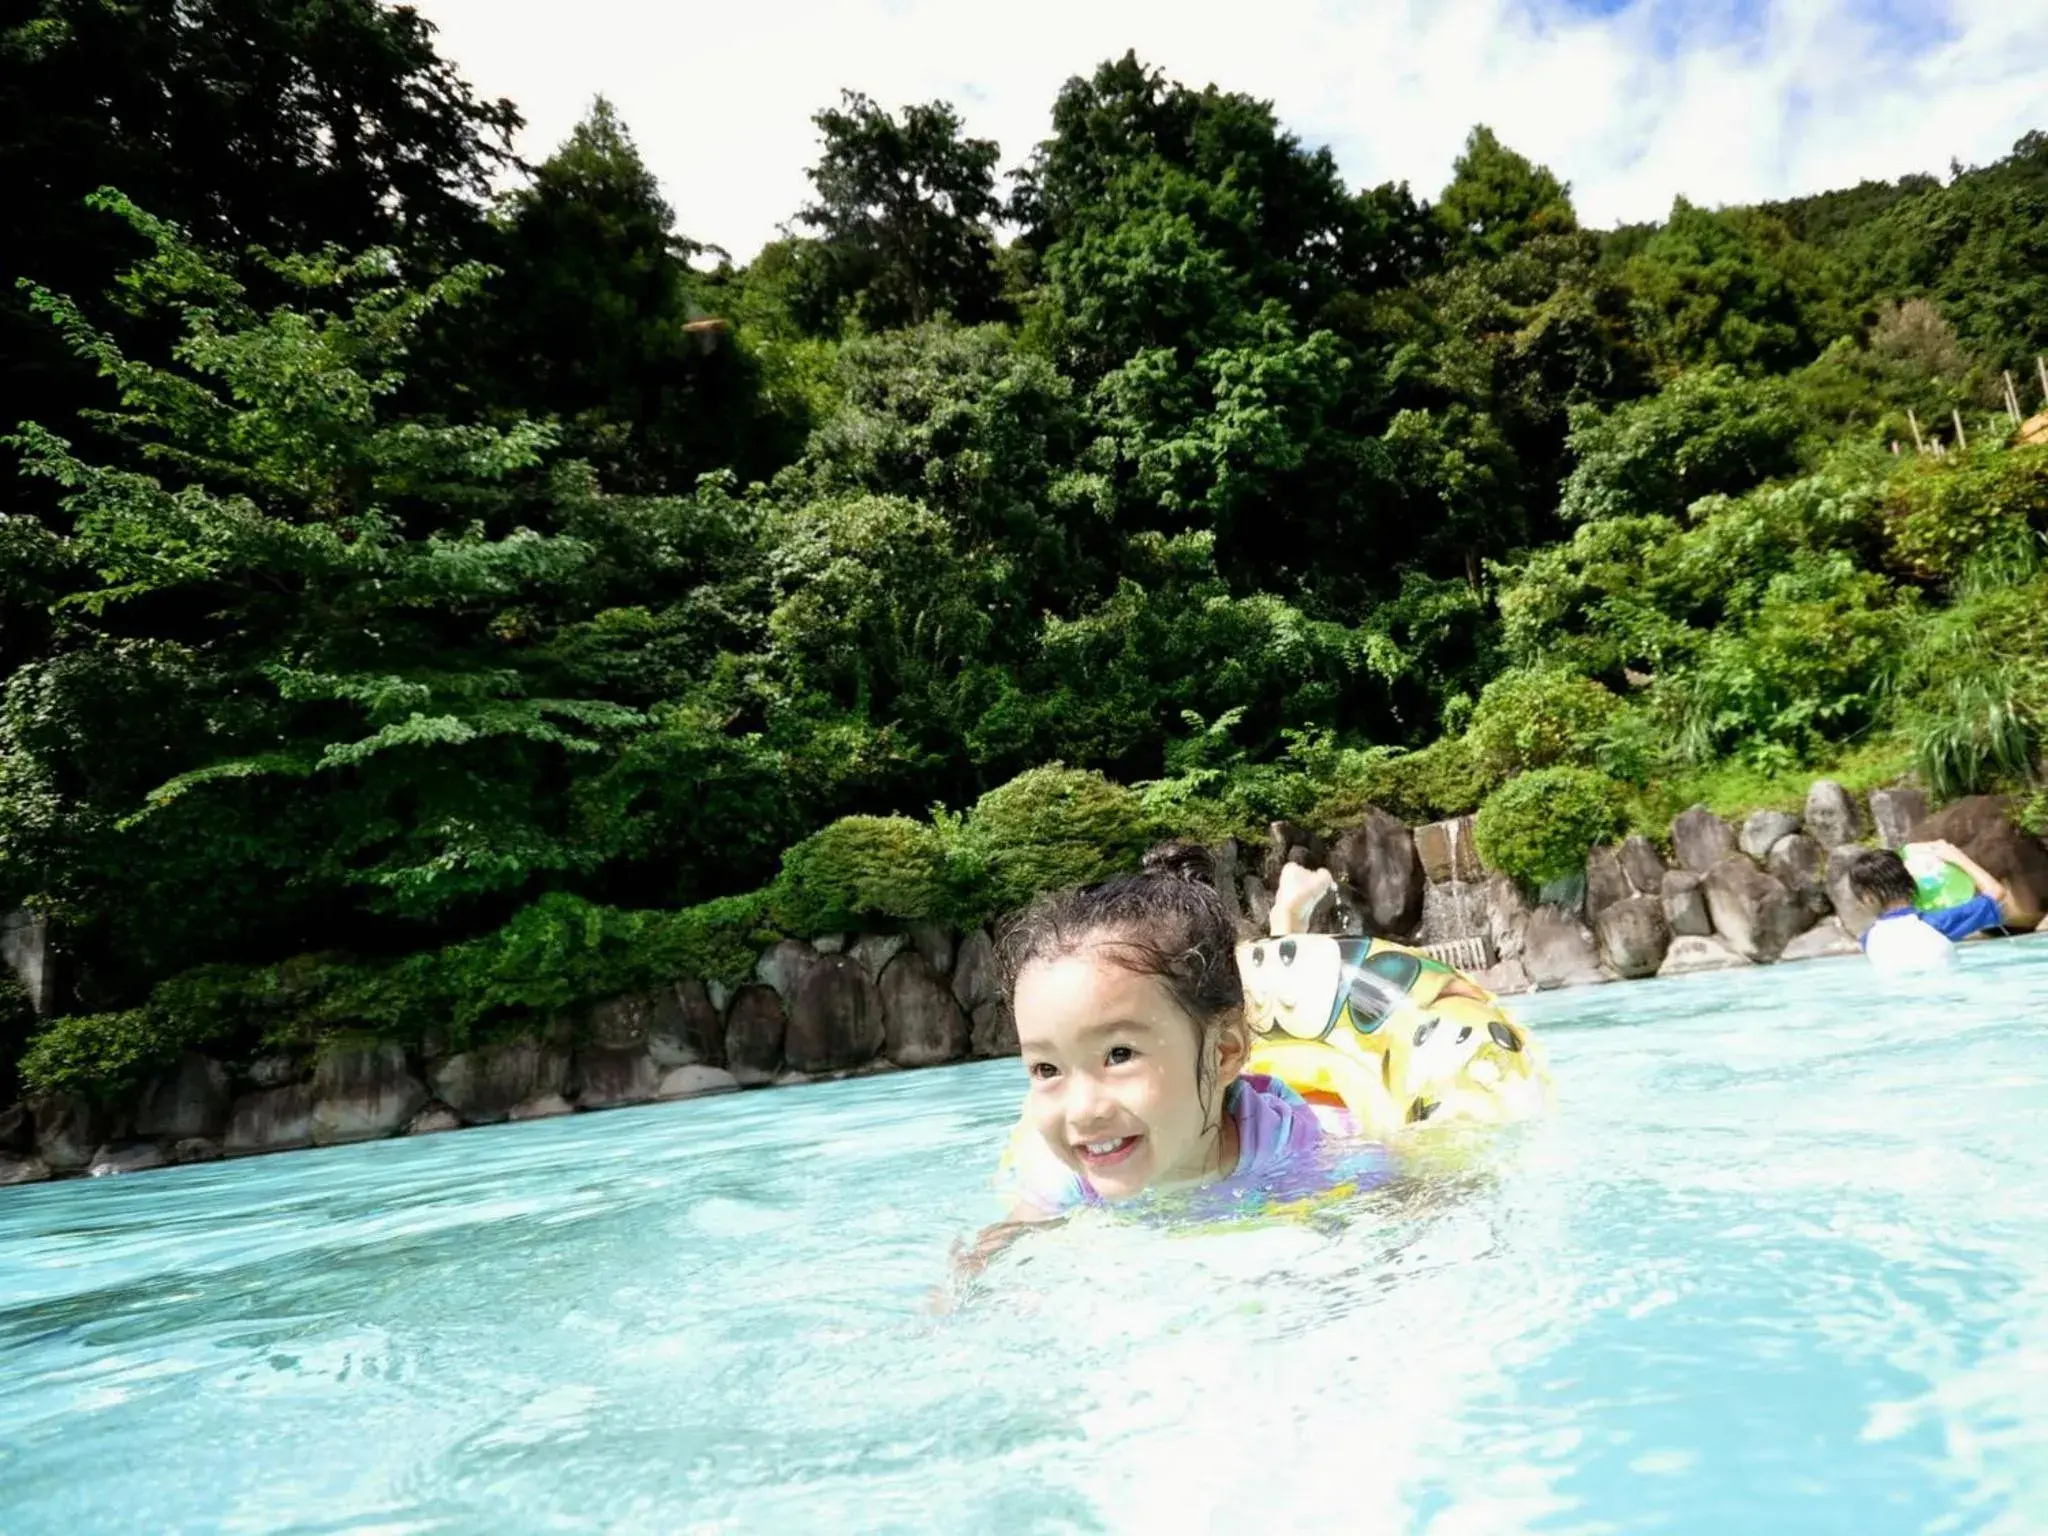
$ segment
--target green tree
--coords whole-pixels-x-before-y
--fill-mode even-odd
[[[175,319],[183,335],[167,364],[129,357],[68,300],[39,288],[32,299],[119,391],[118,426],[173,478],[90,462],[52,431],[31,425],[15,440],[32,470],[60,486],[71,528],[59,554],[68,583],[56,645],[9,677],[0,722],[5,880],[73,915],[110,964],[138,969],[376,930],[378,924],[455,916],[595,867],[608,849],[579,825],[571,792],[579,775],[647,722],[642,711],[575,685],[562,636],[582,619],[572,601],[539,622],[591,567],[588,541],[521,525],[548,513],[517,490],[553,441],[543,426],[432,427],[386,415],[407,345],[427,311],[471,298],[485,274],[465,265],[417,290],[396,281],[390,254],[263,259],[274,282],[301,295],[300,306],[258,311],[241,284],[166,225],[106,195],[96,200],[151,241],[155,253],[125,279],[133,299]]]
[[[993,141],[963,136],[960,116],[944,101],[905,107],[900,119],[857,92],[845,92],[840,108],[822,110],[813,119],[825,140],[821,159],[808,173],[818,196],[798,217],[819,232],[835,263],[837,291],[852,296],[854,309],[869,328],[920,324],[943,312],[970,324],[995,315],[1000,303],[991,223],[1001,209],[993,184],[998,149]]]
[[[478,101],[454,68],[433,50],[433,26],[413,9],[360,0],[145,0],[115,6],[97,0],[28,0],[0,24],[0,181],[10,190],[0,232],[0,430],[31,417],[75,434],[74,411],[110,398],[11,286],[21,277],[70,291],[103,326],[121,318],[99,302],[118,272],[147,249],[127,225],[85,205],[94,189],[114,184],[209,247],[236,254],[253,243],[280,250],[390,246],[433,269],[472,250],[491,176],[506,164],[519,116],[508,101]],[[259,292],[278,295],[260,265],[243,273]]]
[[[1461,249],[1471,255],[1499,258],[1537,239],[1574,232],[1578,226],[1567,188],[1552,172],[1503,145],[1489,127],[1475,126],[1454,166],[1454,176],[1437,203],[1437,213]]]
[[[686,260],[702,249],[674,232],[674,217],[611,105],[601,96],[565,142],[501,206],[490,257],[501,270],[480,303],[448,318],[435,342],[436,371],[452,383],[450,409],[476,404],[516,415],[553,417],[562,423],[564,449],[591,462],[607,487],[634,493],[687,488],[698,473],[732,466],[749,477],[770,474],[793,446],[760,406],[755,361],[724,318],[707,314],[693,292],[700,284]]]

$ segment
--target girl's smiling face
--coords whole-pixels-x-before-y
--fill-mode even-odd
[[[1210,1039],[1157,978],[1131,972],[1093,946],[1027,966],[1016,981],[1014,1003],[1021,1053],[1031,1083],[1025,1112],[1051,1151],[1107,1201],[1126,1199],[1151,1186],[1205,1181],[1229,1172],[1237,1157],[1233,1124],[1220,1110],[1224,1091],[1241,1069],[1246,1052],[1240,1029],[1217,1029]]]

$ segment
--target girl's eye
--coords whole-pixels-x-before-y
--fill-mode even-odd
[[[1028,1066],[1027,1071],[1032,1078],[1040,1080],[1048,1080],[1058,1075],[1058,1068],[1053,1063],[1041,1061],[1032,1063]]]
[[[1130,1046],[1118,1045],[1109,1049],[1106,1056],[1107,1063],[1112,1066],[1125,1064],[1135,1059],[1137,1054]]]

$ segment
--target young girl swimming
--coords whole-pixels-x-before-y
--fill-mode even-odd
[[[1316,1178],[1317,1152],[1329,1134],[1315,1110],[1283,1082],[1244,1070],[1251,1043],[1236,952],[1236,919],[1212,884],[1207,851],[1182,844],[1153,850],[1140,873],[1041,898],[1006,929],[1000,954],[1029,1086],[1012,1153],[1013,1204],[1006,1221],[985,1233],[967,1262],[976,1268],[1024,1228],[1060,1218],[1081,1207],[1124,1203],[1148,1192],[1200,1188],[1206,1200],[1285,1191]],[[1283,885],[1274,931],[1303,921],[1329,881],[1304,871]]]

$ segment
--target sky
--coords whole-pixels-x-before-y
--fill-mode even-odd
[[[613,101],[678,215],[678,231],[746,260],[805,203],[818,140],[810,116],[851,87],[892,108],[911,101],[949,100],[974,135],[997,140],[1005,169],[1020,164],[1048,130],[1050,107],[1063,81],[1129,49],[1188,85],[1214,84],[1272,101],[1282,123],[1310,146],[1329,145],[1352,186],[1402,179],[1427,198],[1441,189],[1468,130],[1479,121],[1569,182],[1582,221],[1598,226],[1663,217],[1676,193],[1709,206],[1779,197],[1996,159],[2030,128],[2048,128],[2048,0],[1235,0],[1034,0],[1028,7],[941,0],[412,0],[439,29],[439,47],[481,95],[511,97],[528,120],[516,149],[528,160],[544,159],[601,93]]]

